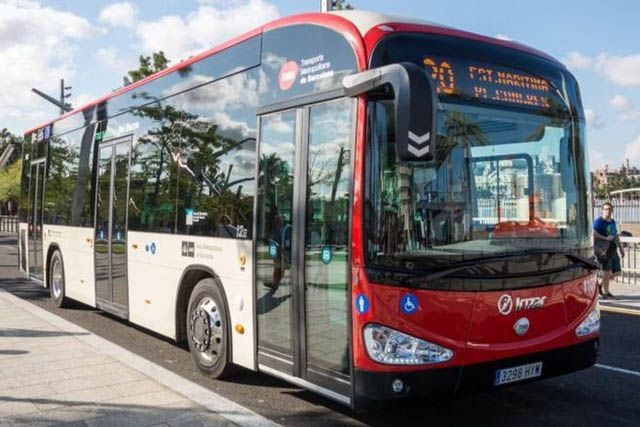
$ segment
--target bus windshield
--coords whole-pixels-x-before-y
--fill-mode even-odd
[[[509,67],[466,58],[443,61],[435,54],[427,65],[421,43],[405,50],[411,59],[423,64],[429,73],[433,63],[450,66],[443,75],[455,78],[443,80],[432,74],[439,89],[438,131],[435,157],[427,162],[401,162],[396,159],[393,124],[393,102],[388,100],[370,101],[366,183],[365,236],[368,266],[426,270],[462,261],[517,253],[564,252],[587,256],[589,246],[590,213],[588,207],[588,171],[586,167],[584,124],[577,95],[558,92],[554,79],[539,77],[535,73],[503,71]],[[494,82],[475,87],[469,81],[471,74],[459,79],[460,70],[475,71],[480,69],[493,74]],[[500,87],[513,84],[514,80],[521,82],[510,91]],[[503,79],[496,83],[497,70],[501,70]],[[574,81],[567,72],[562,78]]]

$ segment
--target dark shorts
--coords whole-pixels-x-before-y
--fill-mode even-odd
[[[606,259],[599,260],[601,267],[603,271],[610,271],[615,274],[621,271],[621,261],[616,251],[612,256]]]

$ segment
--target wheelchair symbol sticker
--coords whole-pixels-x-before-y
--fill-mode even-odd
[[[417,310],[419,305],[418,300],[416,296],[412,294],[405,294],[400,301],[400,305],[401,311],[405,314],[413,314]]]

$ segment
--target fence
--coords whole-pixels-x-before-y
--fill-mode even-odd
[[[8,232],[16,234],[18,233],[18,216],[6,216],[2,215],[0,218],[0,232]]]
[[[640,200],[619,200],[613,199],[609,201],[614,207],[614,218],[619,222],[640,222]],[[605,200],[594,200],[593,207],[593,218],[596,218],[601,215],[601,207]]]
[[[625,257],[621,259],[622,269],[621,276],[616,279],[618,280],[627,283],[637,284],[640,280],[640,237],[620,237],[621,242],[625,251]]]

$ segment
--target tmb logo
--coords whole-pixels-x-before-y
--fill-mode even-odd
[[[282,66],[279,73],[278,80],[279,86],[281,90],[285,91],[291,88],[295,82],[298,75],[299,69],[298,64],[294,61],[289,61]]]

